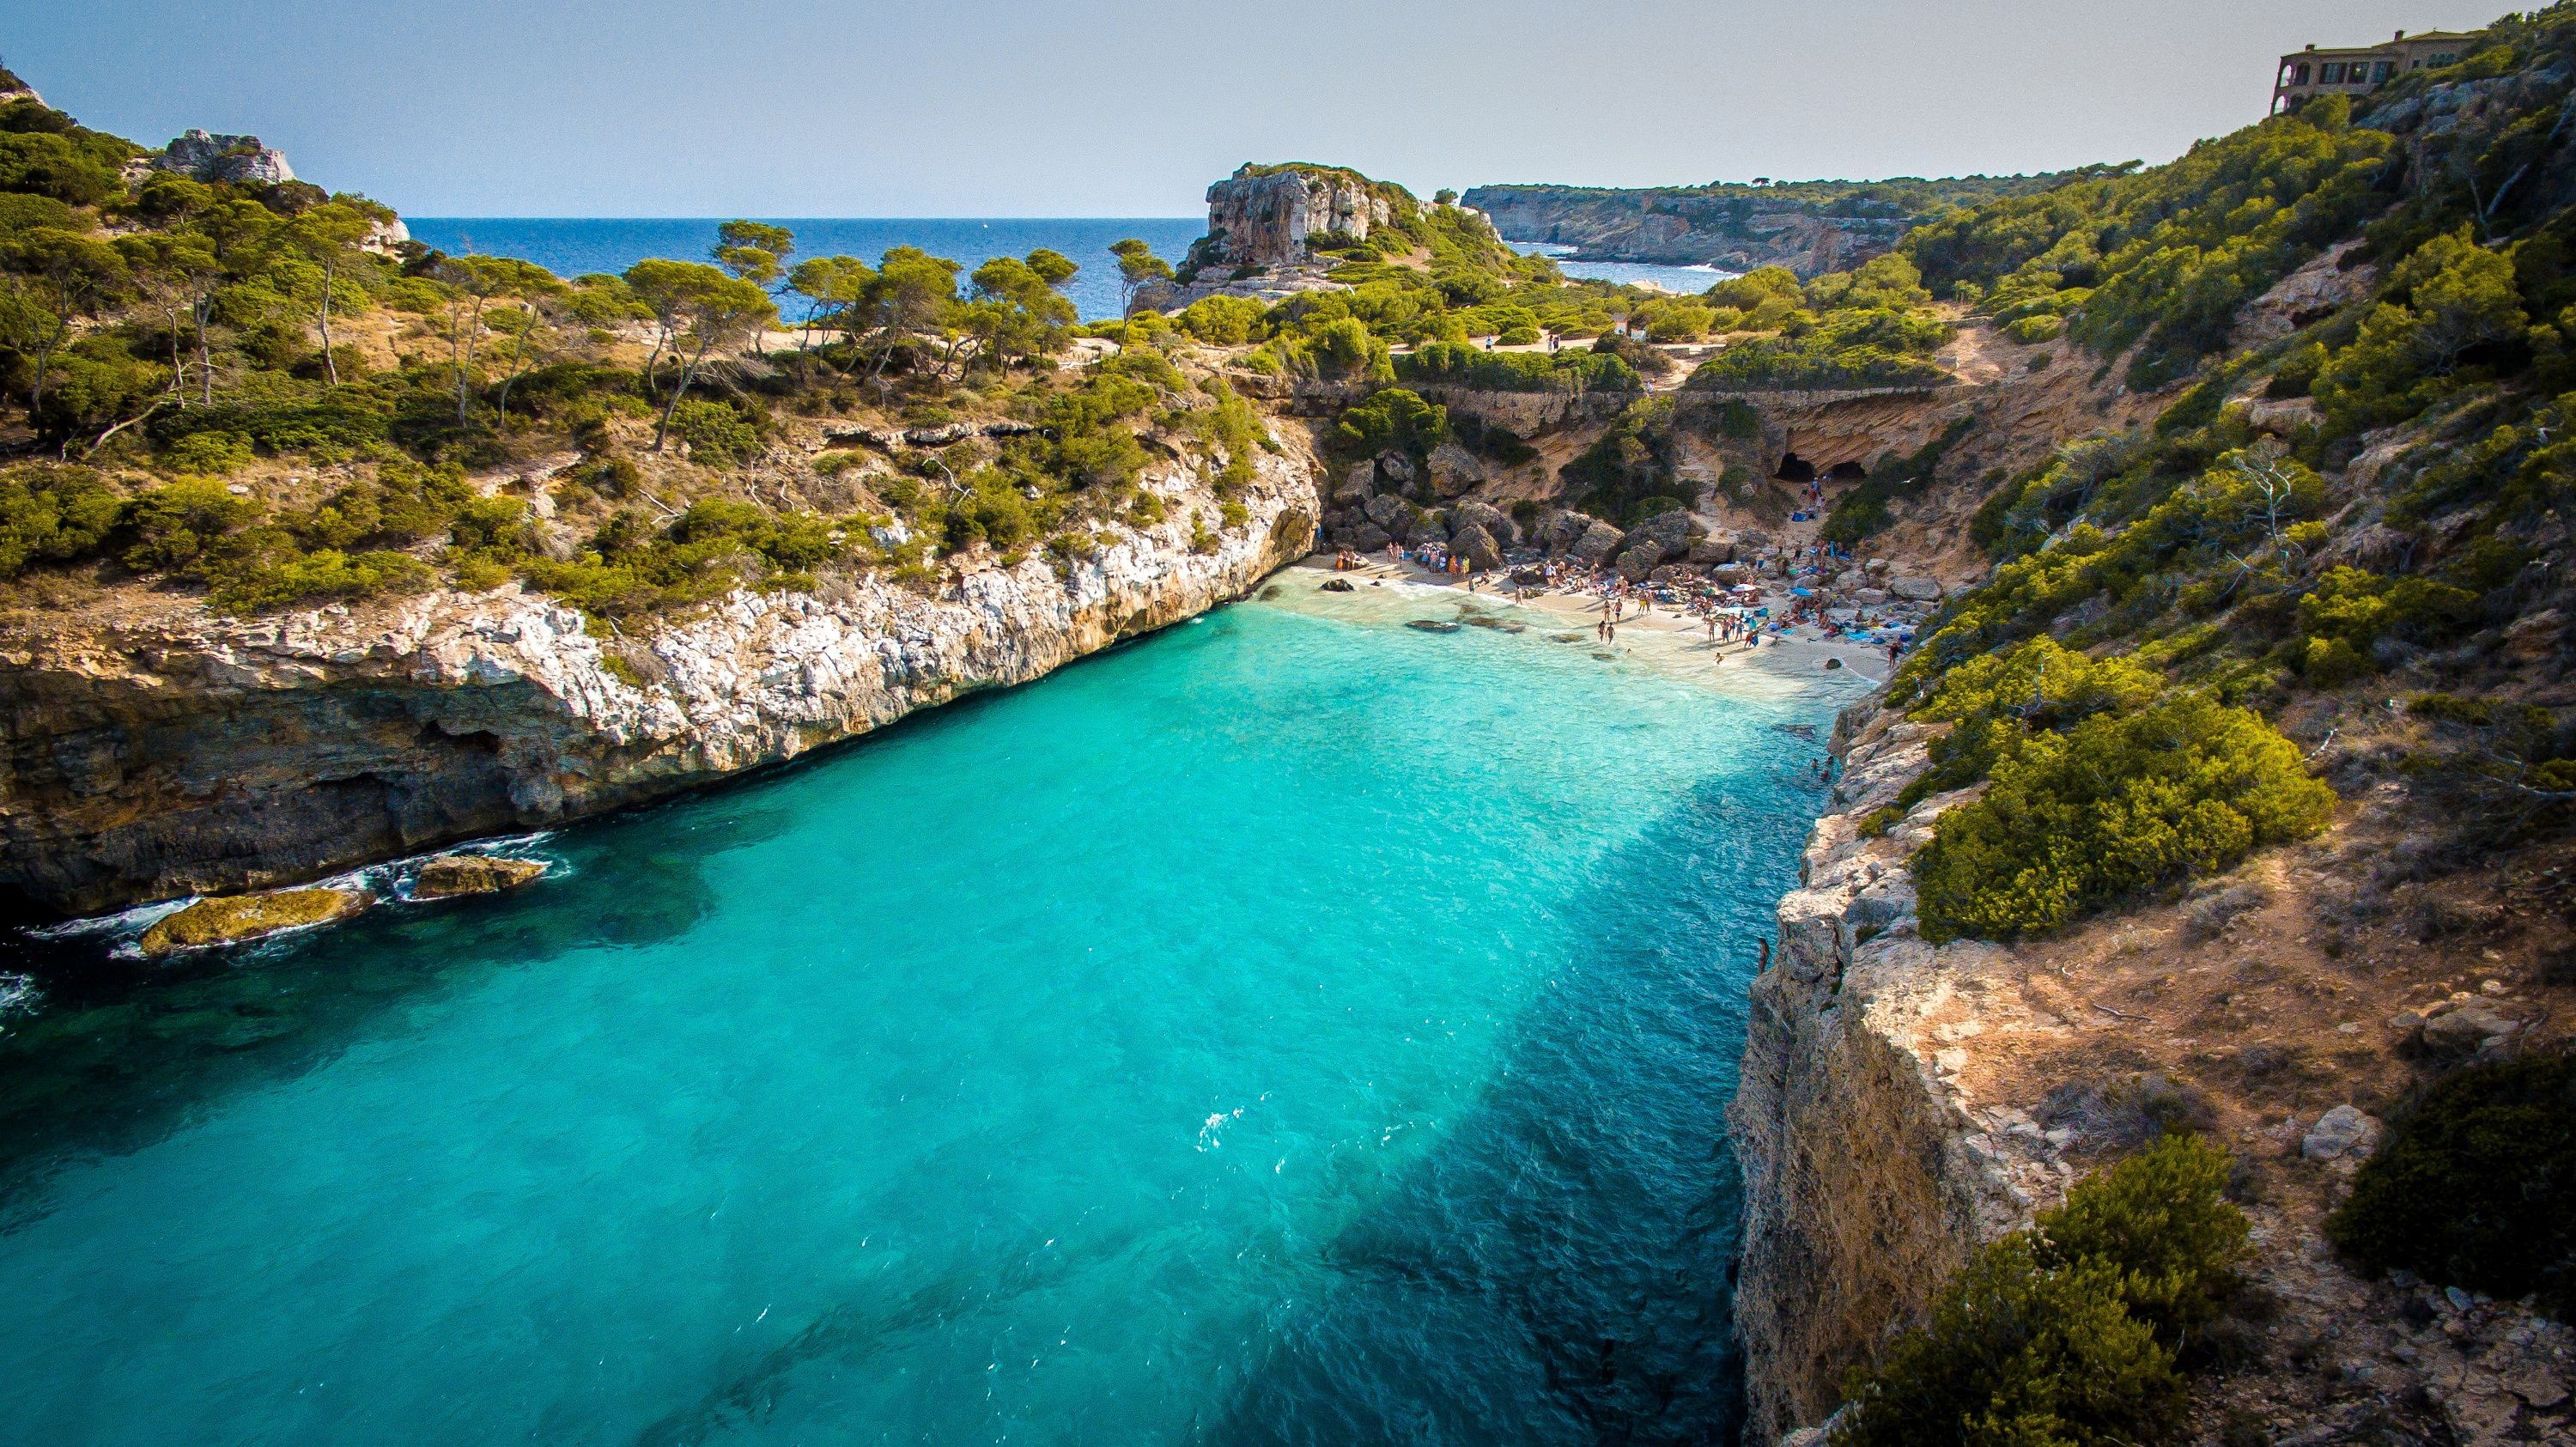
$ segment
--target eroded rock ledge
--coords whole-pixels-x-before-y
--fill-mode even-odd
[[[43,908],[81,914],[168,896],[266,888],[484,833],[551,825],[801,754],[979,689],[1026,682],[1084,655],[1232,600],[1308,548],[1317,511],[1312,463],[1300,452],[1260,458],[1246,525],[1226,530],[1213,552],[1190,551],[1191,478],[1148,479],[1180,500],[1171,523],[1130,536],[1061,577],[1043,557],[969,573],[937,599],[882,580],[829,579],[813,594],[733,594],[695,618],[641,639],[594,637],[579,612],[512,587],[478,595],[443,592],[362,610],[339,607],[236,621],[213,616],[186,600],[102,624],[51,612],[14,620],[0,644],[0,704],[9,722],[0,768],[0,880]]]
[[[1741,1084],[1728,1118],[1745,1179],[1745,1220],[1735,1319],[1747,1356],[1748,1440],[1763,1443],[1824,1418],[1837,1403],[1842,1372],[1865,1358],[1891,1324],[1906,1322],[1983,1239],[2026,1223],[2034,1203],[2066,1177],[2054,1146],[2025,1115],[1980,1116],[1945,1077],[1945,1020],[1957,995],[1984,995],[2000,978],[2007,952],[1970,941],[1934,948],[1918,936],[1908,856],[1929,837],[1933,819],[1975,791],[1928,797],[1878,839],[1860,837],[1858,825],[1926,769],[1929,729],[1862,702],[1838,719],[1835,746],[1846,762],[1836,813],[1817,822],[1801,865],[1802,886],[1781,900],[1777,954],[1754,984]]]
[[[2087,1103],[2106,1080],[2165,1081],[2208,1114],[2204,1124],[2238,1155],[2255,1254],[2248,1266],[2247,1315],[2214,1326],[2230,1364],[2195,1381],[2193,1440],[2445,1440],[2471,1447],[2570,1441],[2576,1333],[2522,1303],[2495,1301],[2398,1271],[2365,1280],[2333,1254],[2319,1226],[2377,1139],[2380,1122],[2348,1102],[2370,1053],[2339,1049],[2315,1104],[2280,1115],[2281,1099],[2198,1095],[2188,1063],[2233,1059],[2262,1069],[2285,1057],[2271,1027],[2239,1032],[2178,996],[2158,1004],[2118,993],[2119,958],[2174,983],[2217,969],[2232,933],[2193,945],[2189,920],[2242,893],[2294,892],[2289,875],[2317,872],[2331,845],[2259,860],[2193,900],[2147,905],[2098,927],[2008,949],[1965,941],[1934,948],[1918,935],[1909,860],[1941,812],[1974,797],[1973,789],[1924,799],[1880,838],[1862,838],[1858,825],[1924,771],[1933,730],[1863,702],[1839,719],[1834,743],[1847,771],[1802,860],[1802,886],[1781,900],[1776,958],[1754,985],[1743,1070],[1729,1125],[1745,1176],[1745,1224],[1735,1306],[1748,1380],[1747,1442],[1817,1447],[1846,1371],[1923,1318],[1928,1300],[1977,1247],[2057,1203],[2074,1178],[2136,1143]],[[2510,1052],[2529,1020],[2530,1003],[2500,985],[2385,1022],[2437,1056],[2486,1059]],[[2291,948],[2278,923],[2248,944],[2279,962]],[[2327,1034],[2352,1044],[2369,1026],[2356,1020]],[[2229,966],[2224,978],[2251,998],[2251,976]],[[2302,961],[2325,995],[2340,979]]]

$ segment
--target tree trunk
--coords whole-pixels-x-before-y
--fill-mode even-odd
[[[664,451],[667,433],[676,408],[690,386],[696,371],[713,345],[712,336],[702,336],[701,343],[696,354],[684,366],[669,402],[665,407],[658,422],[656,436],[651,450],[657,453]]]
[[[330,324],[331,291],[334,272],[334,259],[326,258],[323,268],[323,280],[320,307],[320,332],[326,372],[326,386],[337,387],[336,361],[333,357]]]
[[[203,404],[210,407],[212,374],[210,344],[207,332],[207,324],[212,303],[210,291],[196,300],[192,307],[198,346]]]

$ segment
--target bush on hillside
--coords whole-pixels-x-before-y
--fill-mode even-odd
[[[1840,390],[1891,387],[1935,387],[1950,380],[1950,373],[1931,362],[1871,344],[1841,346],[1812,336],[1804,339],[1760,338],[1731,345],[1703,364],[1687,383],[1694,389],[1722,391],[1791,390]]]
[[[2441,1283],[2510,1298],[2536,1293],[2562,1321],[2576,1313],[2576,1056],[2562,1055],[2471,1067],[2448,1076],[2393,1122],[2392,1139],[2355,1176],[2353,1194],[2326,1223],[2329,1238],[2368,1273],[2403,1266]]]
[[[2228,1155],[2189,1135],[2172,1135],[2070,1189],[2065,1206],[1982,1248],[1934,1300],[1929,1327],[1901,1336],[1874,1370],[1855,1369],[1844,1384],[1849,1410],[1832,1438],[1835,1447],[1955,1447],[1959,1444],[2133,1444],[2162,1440],[2178,1426],[2186,1387],[2177,1359],[2184,1332],[2212,1318],[2235,1285],[2248,1238],[2247,1222],[2220,1194],[2231,1165]]]
[[[1989,790],[1975,802],[1943,813],[1915,863],[1922,934],[1936,943],[1965,936],[2001,940],[2057,928],[2084,914],[2186,877],[2227,870],[2258,846],[2304,837],[2324,824],[2335,798],[2330,788],[2307,775],[2298,749],[2255,713],[2183,692],[2127,715],[2096,715],[2063,733],[2041,732],[2005,741],[1994,759]]]
[[[1400,380],[1417,383],[1441,383],[1504,391],[1634,391],[1641,387],[1637,371],[1619,356],[1593,351],[1564,350],[1555,354],[1491,352],[1464,343],[1436,342],[1394,359],[1395,374]]]
[[[1399,450],[1421,458],[1448,436],[1447,409],[1428,402],[1410,389],[1391,387],[1379,390],[1364,401],[1346,410],[1328,438],[1329,449],[1341,458],[1357,460]]]

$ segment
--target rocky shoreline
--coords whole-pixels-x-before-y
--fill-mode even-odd
[[[342,606],[233,621],[179,599],[157,614],[92,625],[57,613],[15,620],[0,637],[0,705],[12,719],[0,816],[0,872],[36,910],[87,915],[154,899],[275,887],[477,836],[558,824],[794,757],[978,690],[1026,682],[1085,655],[1233,600],[1309,549],[1316,510],[1311,464],[1295,453],[1265,456],[1241,499],[1251,516],[1205,552],[1193,551],[1185,523],[1129,535],[1060,576],[1044,558],[967,573],[939,598],[876,577],[828,578],[813,593],[737,593],[648,637],[598,636],[579,612],[512,585],[486,593],[439,592],[366,609]],[[1160,481],[1176,497],[1200,485],[1185,472]]]

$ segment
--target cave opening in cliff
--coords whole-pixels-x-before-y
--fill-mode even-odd
[[[1864,480],[1867,475],[1867,469],[1856,461],[1847,460],[1833,465],[1825,475],[1828,481],[1849,482]]]
[[[1776,479],[1799,483],[1807,483],[1816,480],[1816,470],[1813,465],[1793,452],[1785,453],[1774,475]]]

